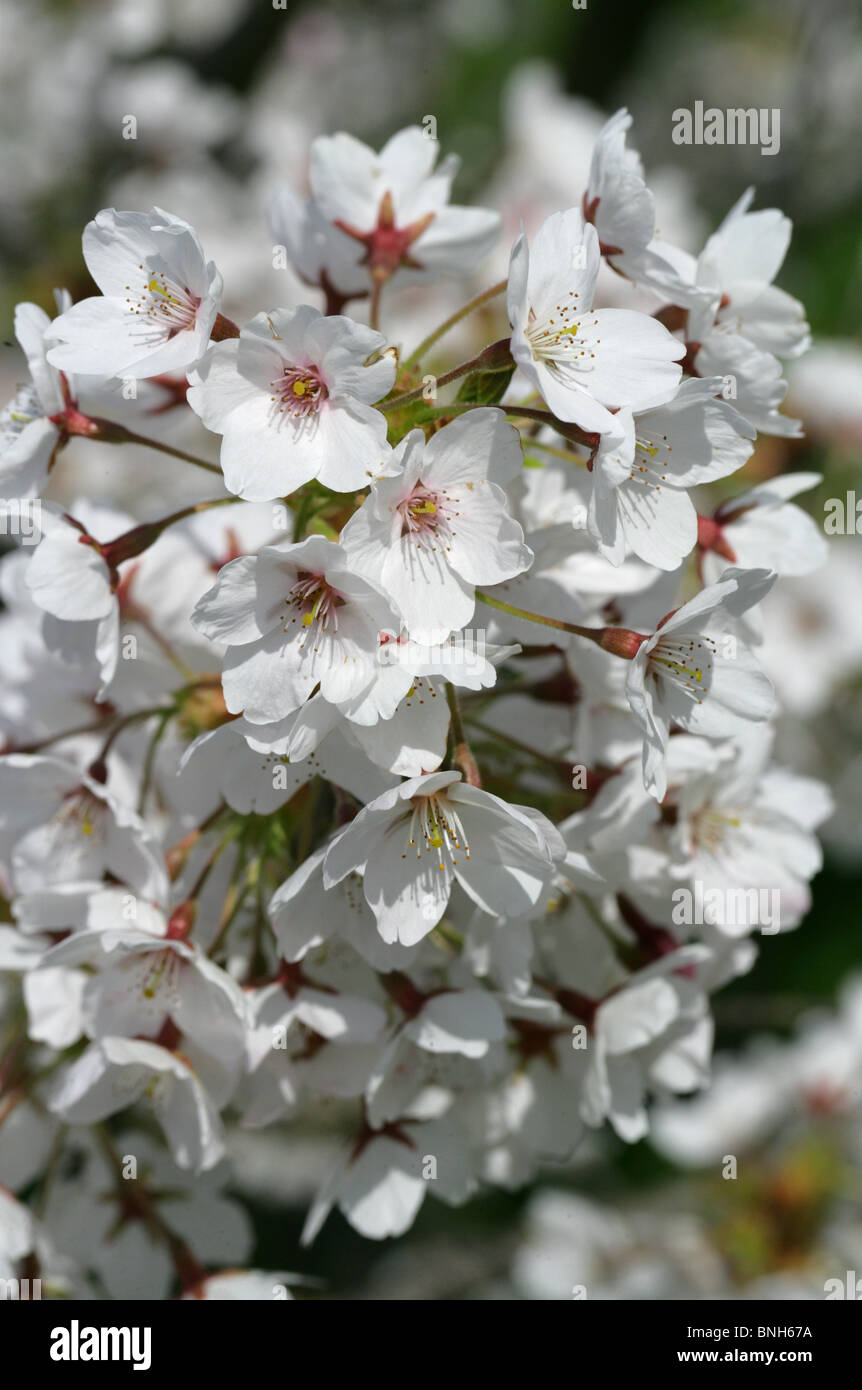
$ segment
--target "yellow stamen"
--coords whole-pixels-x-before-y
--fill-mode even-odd
[[[155,996],[158,983],[165,970],[167,963],[167,954],[165,953],[153,971],[150,977],[150,981],[143,990],[144,998],[151,999]]]
[[[182,301],[168,292],[164,285],[160,283],[155,276],[149,281],[148,290],[152,293],[157,294],[169,302],[177,306],[182,307]]]

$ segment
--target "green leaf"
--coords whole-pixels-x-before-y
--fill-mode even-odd
[[[497,371],[483,371],[471,373],[464,379],[458,392],[456,400],[463,403],[474,403],[484,405],[494,405],[500,402],[510,382],[515,370],[514,365],[510,368]]]
[[[422,428],[439,418],[440,412],[435,405],[420,399],[409,403],[400,410],[391,412],[387,416],[387,439],[390,445],[394,447],[414,428]]]

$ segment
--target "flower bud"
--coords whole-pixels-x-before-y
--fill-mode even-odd
[[[636,656],[643,642],[647,640],[647,636],[626,628],[616,627],[605,627],[599,644],[603,649],[623,658],[631,660]]]

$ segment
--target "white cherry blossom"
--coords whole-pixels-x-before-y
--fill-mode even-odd
[[[52,321],[37,304],[21,303],[15,308],[15,334],[27,359],[29,378],[0,412],[0,488],[5,496],[30,497],[39,494],[44,487],[61,437],[59,430],[50,417],[63,411],[66,404],[60,372],[47,362],[48,336]],[[72,301],[66,291],[55,291],[58,311],[62,313]]]
[[[584,223],[578,209],[551,215],[529,245],[523,232],[513,247],[509,271],[508,311],[513,330],[510,351],[521,369],[558,419],[575,423],[589,433],[617,432],[612,411],[626,405],[641,411],[671,399],[679,383],[684,347],[656,319],[633,310],[592,308],[601,255],[595,227]]]
[[[355,1229],[368,1238],[378,1240],[401,1234],[409,1229],[428,1191],[451,1205],[461,1205],[476,1188],[466,1137],[445,1116],[417,1121],[410,1119],[361,1132],[348,1147],[324,1184],[310,1210],[302,1235],[302,1244],[312,1244],[335,1204]],[[437,1180],[431,1184],[423,1174],[423,1157],[430,1154],[437,1159]]]
[[[324,699],[335,704],[360,696],[374,682],[379,671],[376,658],[379,632],[392,628],[393,614],[382,593],[355,571],[343,546],[317,536],[301,542],[262,548],[258,555],[233,560],[221,570],[215,586],[199,601],[192,619],[208,638],[229,645],[222,674],[227,709],[258,725],[280,720],[299,708],[319,686]]]
[[[353,566],[389,595],[403,619],[410,637],[421,643],[439,643],[471,621],[475,608],[474,589],[477,584],[496,584],[528,569],[532,556],[517,522],[511,517],[501,485],[511,481],[520,467],[521,453],[517,435],[497,409],[479,409],[451,423],[425,442],[420,430],[411,431],[395,452],[399,474],[375,484],[368,499],[345,526],[341,540]]]
[[[90,1038],[128,1036],[159,1040],[170,1025],[182,1035],[182,1050],[218,1105],[227,1103],[239,1077],[244,1053],[248,1011],[242,991],[227,973],[188,943],[171,935],[167,922],[159,937],[132,924],[77,933],[45,953],[43,967],[87,965],[95,970],[84,987],[81,1009],[84,1029]]]
[[[398,275],[401,280],[421,278],[428,274],[463,274],[473,269],[491,249],[499,233],[500,215],[490,210],[449,205],[450,188],[460,162],[450,155],[435,168],[440,146],[419,126],[410,126],[394,135],[378,153],[346,133],[320,137],[312,145],[309,179],[315,203],[325,218],[356,240],[358,256],[372,274]]]
[[[284,247],[293,268],[306,284],[324,290],[328,301],[340,306],[349,299],[368,294],[368,272],[360,262],[360,249],[356,241],[327,219],[313,199],[302,200],[290,187],[282,187],[272,198],[269,211],[270,226],[276,245]]]
[[[259,314],[243,327],[238,338],[214,344],[190,376],[189,403],[208,428],[222,435],[221,462],[228,490],[248,500],[267,500],[289,494],[314,477],[333,490],[345,492],[365,486],[386,469],[390,449],[386,442],[386,419],[371,406],[392,388],[396,367],[387,355],[365,364],[386,342],[382,335],[340,316],[324,318],[315,308],[302,307]]]
[[[628,548],[644,561],[667,570],[676,569],[698,540],[698,517],[687,490],[737,471],[751,455],[754,430],[728,403],[716,398],[722,387],[720,378],[702,380],[687,379],[670,403],[634,416],[629,408],[620,409],[616,418],[624,435],[620,441],[611,435],[602,437],[593,467],[593,485],[588,524],[602,551],[613,563],[621,563]]]
[[[709,304],[713,296],[696,285],[697,264],[693,256],[657,236],[655,201],[646,183],[640,156],[626,144],[633,117],[623,107],[607,121],[596,139],[583,204],[585,219],[595,225],[602,253],[614,269],[673,304],[695,306],[704,301]]]
[[[745,568],[767,566],[780,575],[807,575],[825,564],[828,556],[828,544],[821,530],[810,516],[790,499],[822,482],[821,474],[798,472],[775,477],[720,505],[711,518],[700,519],[699,541],[704,551],[702,561],[705,583],[715,583],[729,563]]]
[[[673,969],[675,964],[684,968],[696,948],[685,948],[635,975],[596,1008],[593,1024],[594,1042],[584,1089],[582,1112],[587,1123],[599,1126],[606,1116],[622,1139],[634,1143],[648,1131],[645,1096],[650,1086],[666,1094],[697,1089],[708,1076],[713,1031],[704,995],[694,982]]]
[[[789,246],[792,230],[791,220],[775,208],[750,211],[756,190],[751,186],[738,200],[715,233],[709,238],[697,262],[696,283],[713,292],[712,303],[696,305],[689,319],[688,337],[701,342],[713,320],[732,328],[762,352],[780,357],[798,357],[810,346],[810,333],[801,303],[773,284]]]
[[[626,697],[644,736],[643,761],[645,786],[660,801],[666,790],[665,756],[671,723],[708,737],[722,737],[736,732],[749,722],[766,720],[773,707],[772,685],[733,628],[734,621],[765,596],[776,577],[772,571],[730,569],[715,583],[670,615],[653,634],[641,642],[631,662],[626,683]]]
[[[186,368],[202,357],[221,306],[222,278],[213,262],[207,262],[194,230],[187,222],[155,207],[148,213],[120,212],[112,208],[102,210],[86,227],[82,241],[85,262],[102,295],[75,303],[51,325],[55,345],[48,353],[49,364],[65,371],[106,376],[149,377]]]
[[[408,780],[370,803],[329,847],[324,864],[324,882],[329,888],[354,870],[364,871],[364,893],[375,914],[382,939],[412,945],[432,930],[445,913],[453,883],[457,882],[477,905],[496,917],[524,913],[534,905],[552,873],[555,859],[564,852],[557,832],[545,818],[527,807],[510,806],[495,796],[463,783],[458,772],[439,772]]]
[[[90,1044],[87,1050],[56,1077],[48,1101],[49,1109],[70,1124],[92,1124],[129,1107],[146,1096],[161,1126],[176,1164],[199,1172],[214,1166],[224,1154],[223,1130],[217,1111],[191,1065],[180,1056],[153,1042],[122,1037],[104,1037]]]
[[[758,347],[727,323],[720,323],[694,342],[694,365],[698,374],[704,377],[722,376],[732,394],[731,398],[742,416],[761,433],[796,438],[803,434],[801,422],[780,412],[779,408],[787,393],[787,382],[784,378],[781,365],[776,357]]]
[[[117,800],[104,784],[60,758],[45,755],[14,753],[0,758],[0,843],[11,858],[18,890],[25,892],[51,884],[98,879],[106,869],[145,895],[161,898],[165,891],[165,869],[157,837],[135,812]]]
[[[770,735],[737,739],[736,756],[683,785],[676,796],[677,818],[672,839],[672,853],[677,879],[698,884],[712,922],[734,937],[763,924],[758,918],[759,906],[736,913],[737,893],[764,888],[777,895],[775,930],[788,930],[798,923],[811,906],[810,881],[822,867],[822,850],[813,831],[833,812],[832,797],[823,783],[770,764],[773,740]]]

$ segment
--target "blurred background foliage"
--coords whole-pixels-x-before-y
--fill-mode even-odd
[[[157,31],[147,44],[145,28],[134,44],[135,63],[179,59],[206,84],[242,99],[283,59],[284,33],[291,30],[293,48],[324,33],[330,20],[341,26],[345,50],[323,71],[329,127],[345,127],[372,144],[380,144],[396,129],[432,112],[445,148],[459,152],[463,162],[457,191],[466,202],[490,179],[505,147],[502,94],[513,71],[532,60],[552,63],[565,91],[609,111],[628,104],[646,166],[676,164],[712,224],[719,219],[747,181],[756,181],[760,196],[783,208],[796,224],[792,248],[782,276],[782,286],[805,301],[815,333],[854,334],[862,316],[862,172],[858,155],[862,124],[862,14],[855,0],[830,0],[814,7],[803,0],[653,0],[590,0],[582,11],[561,0],[430,0],[418,6],[410,0],[337,0],[311,7],[303,0],[242,0],[234,5],[200,0],[176,7],[187,18],[174,34]],[[0,253],[4,273],[3,314],[25,288],[59,275],[74,290],[81,279],[80,229],[99,202],[99,191],[133,163],[159,165],[159,151],[95,121],[67,170],[32,208],[32,217],[4,219]],[[699,100],[706,106],[781,106],[781,151],[775,158],[744,147],[720,150],[672,144],[670,111]],[[135,0],[38,0],[23,9],[34,21],[41,11],[75,32],[107,12],[136,7]],[[247,152],[229,138],[214,146],[214,157],[241,178],[251,173]],[[27,145],[29,128],[12,113],[8,137]],[[98,92],[87,92],[84,70],[82,96],[98,107]],[[4,182],[3,199],[15,203],[15,188]],[[383,84],[369,81],[377,65],[386,75]],[[180,136],[184,112],[176,110]]]

